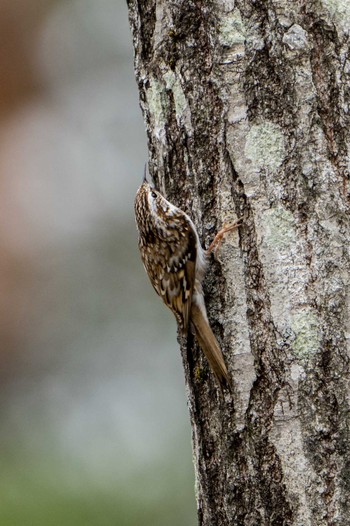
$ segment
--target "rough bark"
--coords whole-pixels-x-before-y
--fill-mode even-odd
[[[199,525],[209,526],[232,525],[350,525],[349,351],[350,309],[349,201],[348,197],[350,68],[349,56],[350,4],[347,0],[292,1],[282,0],[177,0],[128,0],[135,51],[135,70],[148,137],[151,170],[156,184],[168,198],[192,216],[206,248],[221,225],[243,217],[239,231],[229,234],[217,255],[212,257],[204,287],[210,322],[222,347],[234,385],[234,394],[222,394],[193,340],[182,348],[192,429],[195,460]]]

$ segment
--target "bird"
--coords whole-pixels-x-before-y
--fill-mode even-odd
[[[157,190],[148,182],[145,174],[143,182],[137,191],[134,204],[136,224],[139,236],[138,243],[142,261],[147,274],[153,287],[165,304],[175,315],[180,333],[187,337],[190,328],[194,329],[195,336],[221,388],[225,387],[230,389],[231,384],[228,372],[220,346],[210,326],[207,315],[202,286],[202,282],[206,271],[209,253],[220,244],[224,234],[238,226],[239,221],[220,230],[207,250],[202,248],[196,228],[190,217],[182,210],[171,203]]]

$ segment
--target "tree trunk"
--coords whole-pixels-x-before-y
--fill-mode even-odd
[[[349,38],[350,3],[346,0],[312,0],[304,1],[270,0],[178,0],[128,0],[135,51],[135,69],[148,136],[151,172],[158,189],[193,218],[205,248],[222,225],[242,217],[240,230],[228,234],[218,252],[211,256],[204,287],[210,323],[221,345],[233,384],[233,394],[221,392],[193,338],[182,350],[192,428],[196,471],[199,524],[204,526],[275,525],[311,526],[326,525],[350,525],[349,347],[350,313],[349,201],[348,197],[350,69]]]

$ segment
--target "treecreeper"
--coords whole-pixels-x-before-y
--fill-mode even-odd
[[[158,294],[175,315],[180,332],[186,337],[191,326],[194,330],[198,342],[208,361],[213,372],[221,387],[230,388],[231,384],[224,358],[218,342],[209,324],[204,299],[202,284],[207,265],[208,255],[213,248],[219,245],[224,234],[240,225],[239,221],[221,229],[216,236],[207,251],[202,248],[196,228],[193,222],[187,214],[164,198],[161,194],[148,183],[145,178],[136,195],[135,202],[135,215],[139,236],[139,247],[143,264],[153,287]]]

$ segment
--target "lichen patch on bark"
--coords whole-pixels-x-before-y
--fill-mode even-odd
[[[270,122],[265,122],[262,124],[252,126],[247,136],[245,151],[246,157],[252,162],[253,166],[256,170],[265,169],[270,172],[275,173],[281,165],[286,155],[285,148],[285,142],[283,133],[280,127]]]
[[[291,326],[295,336],[295,338],[292,344],[292,350],[299,359],[306,362],[319,350],[321,341],[321,334],[319,320],[316,312],[309,308],[302,308],[292,315]]]
[[[164,93],[165,89],[164,85],[155,79],[150,79],[150,87],[147,89],[146,94],[148,105],[150,110],[150,114],[154,124],[154,131],[157,138],[161,141],[165,141],[165,131],[167,108],[167,100]]]

